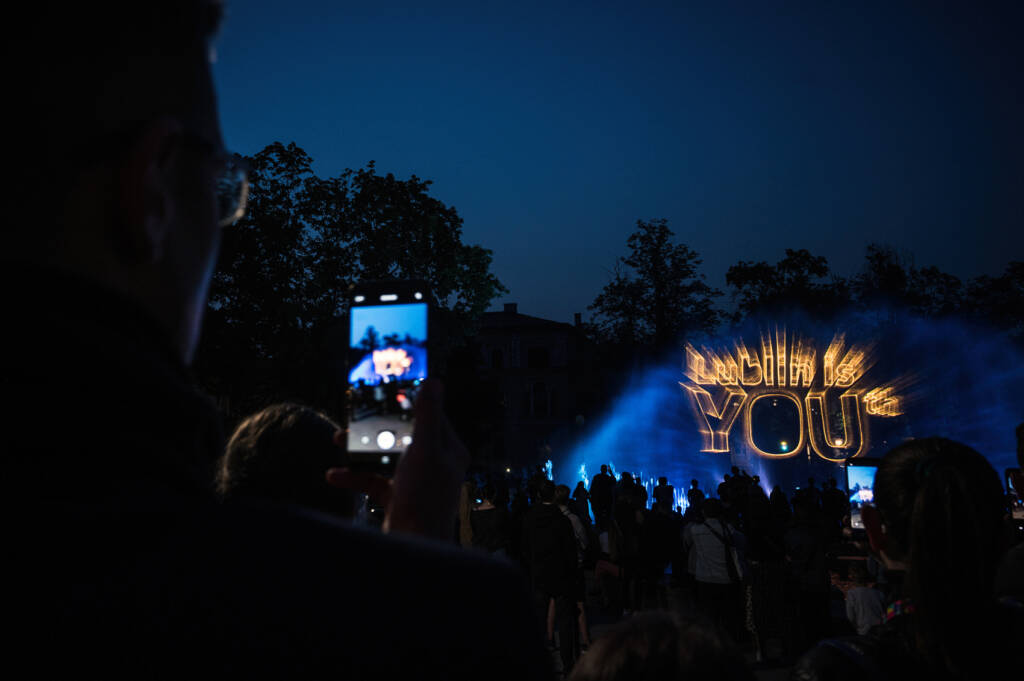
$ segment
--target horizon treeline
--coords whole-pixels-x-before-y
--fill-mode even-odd
[[[194,368],[197,378],[229,414],[241,414],[277,401],[291,400],[324,407],[338,404],[343,381],[346,293],[359,280],[398,278],[426,280],[432,288],[442,332],[432,338],[436,352],[452,358],[449,369],[469,386],[474,380],[473,355],[467,348],[482,313],[507,290],[491,270],[492,251],[462,241],[462,220],[456,209],[429,195],[430,180],[378,174],[374,163],[324,179],[312,172],[312,158],[297,145],[275,142],[249,159],[251,188],[247,215],[224,231],[222,249],[211,287],[204,331]],[[666,219],[639,220],[605,287],[595,293],[586,333],[602,347],[601,360],[614,363],[639,348],[664,349],[688,336],[705,335],[760,315],[790,317],[794,312],[823,323],[850,306],[928,316],[961,316],[1006,332],[1015,342],[1024,346],[1024,262],[1012,261],[999,277],[980,276],[965,282],[934,267],[918,267],[886,245],[869,245],[861,272],[847,279],[831,272],[827,260],[804,249],[789,249],[778,263],[740,261],[726,271],[726,292],[711,287],[699,271],[701,255],[676,239]],[[472,405],[472,390],[465,388],[467,404]],[[729,312],[721,303],[729,300],[736,308]]]
[[[802,249],[785,248],[785,256],[776,263],[741,260],[728,268],[725,276],[727,292],[711,287],[699,270],[701,256],[684,244],[677,243],[666,219],[638,220],[636,229],[627,241],[628,254],[617,259],[609,281],[588,308],[594,316],[586,327],[593,340],[623,350],[639,347],[663,350],[687,337],[712,335],[726,327],[740,327],[746,320],[768,318],[782,322],[798,320],[827,324],[840,320],[852,310],[875,313],[877,325],[893,324],[906,315],[928,318],[956,317],[1006,333],[1016,343],[1024,346],[1024,261],[1010,261],[1000,276],[981,275],[965,281],[934,266],[916,266],[911,256],[883,243],[867,244],[862,268],[848,278],[832,272],[826,258]],[[726,299],[734,305],[731,311],[721,305]]]

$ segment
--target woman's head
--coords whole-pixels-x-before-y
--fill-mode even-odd
[[[216,483],[217,490],[224,498],[243,497],[298,504],[345,516],[352,516],[354,494],[332,487],[326,481],[325,474],[329,468],[343,465],[343,452],[332,440],[339,426],[323,414],[298,404],[284,403],[270,406],[244,419],[231,436],[218,468]]]
[[[890,451],[880,463],[874,486],[874,501],[884,525],[886,551],[891,558],[910,564],[932,562],[956,543],[961,548],[965,542],[976,543],[978,559],[996,560],[999,552],[999,528],[1004,511],[1002,487],[997,473],[983,456],[964,444],[943,438],[928,438],[909,441]],[[972,527],[975,531],[953,534],[959,527]]]
[[[1002,551],[1000,530],[1004,513],[1002,487],[997,473],[983,456],[966,445],[941,437],[908,441],[886,454],[879,467],[874,486],[874,501],[881,524],[873,540],[889,560],[901,562],[906,568],[905,591],[915,606],[914,629],[919,652],[942,663],[950,672],[962,669],[972,654],[971,641],[982,634],[978,625],[990,607],[995,570]]]

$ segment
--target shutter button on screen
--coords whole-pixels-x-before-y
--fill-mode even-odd
[[[395,434],[391,431],[385,430],[377,434],[377,443],[379,448],[386,450],[393,448],[396,442]]]

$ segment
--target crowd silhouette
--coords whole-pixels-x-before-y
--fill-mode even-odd
[[[849,496],[832,477],[820,489],[813,477],[789,496],[777,485],[767,494],[758,477],[734,466],[711,494],[691,480],[687,508],[673,507],[674,489],[663,476],[650,494],[628,471],[614,478],[606,464],[588,483],[580,481],[570,499],[568,486],[555,486],[541,465],[527,479],[506,474],[485,483],[488,498],[501,500],[502,555],[522,565],[541,598],[550,648],[557,647],[566,671],[589,649],[588,619],[617,620],[652,611],[668,613],[649,622],[654,630],[675,631],[681,620],[702,622],[760,666],[790,666],[798,678],[836,678],[852,669],[863,678],[924,672],[939,678],[981,678],[1002,668],[1014,634],[1020,631],[1020,575],[1000,587],[1004,606],[999,606],[993,586],[1000,554],[1012,545],[1020,556],[1021,528],[1012,516],[1014,496],[1006,496],[986,459],[963,444],[940,438],[912,440],[886,454],[878,474],[877,506],[866,506],[867,532],[851,528]],[[539,514],[548,519],[545,550],[537,551],[532,537],[539,526]],[[589,593],[581,597],[571,558],[575,548],[578,567],[586,570]],[[914,569],[902,557],[915,542],[927,546]],[[907,611],[906,602],[936,613],[925,625]],[[964,597],[948,597],[945,592],[970,580],[973,586],[957,591]],[[902,473],[907,460],[916,462],[918,479]],[[853,658],[855,666],[844,667],[834,650]],[[569,522],[556,529],[556,506]],[[880,536],[888,537],[888,553],[876,544]],[[892,518],[882,531],[878,513]],[[596,678],[590,664],[580,678]],[[563,583],[550,582],[552,571],[562,575]],[[495,511],[493,501],[485,505],[487,514]],[[976,627],[978,620],[997,624]]]
[[[16,124],[9,148],[17,175],[7,186],[10,231],[3,256],[4,309],[11,321],[0,356],[8,399],[3,415],[8,468],[8,664],[22,675],[44,678],[361,678],[546,679],[557,673],[576,679],[746,679],[753,661],[782,660],[797,679],[1006,678],[1022,636],[1021,536],[1010,506],[1019,507],[985,457],[963,444],[935,437],[910,441],[885,454],[876,477],[875,505],[863,507],[865,537],[848,532],[845,497],[832,480],[790,496],[735,467],[713,491],[689,484],[686,510],[674,506],[675,488],[663,477],[651,494],[626,471],[614,479],[605,466],[589,484],[556,485],[541,466],[529,476],[466,474],[471,459],[445,416],[442,384],[428,379],[416,399],[415,436],[390,479],[345,465],[342,427],[301,404],[271,404],[245,419],[225,443],[220,412],[189,375],[223,227],[245,209],[245,169],[223,147],[210,68],[210,44],[223,12],[217,0],[32,4],[15,8],[7,41]]]
[[[777,485],[768,495],[758,478],[735,466],[710,493],[691,480],[685,508],[674,506],[675,488],[662,476],[651,494],[627,471],[615,478],[606,464],[590,481],[578,481],[574,490],[550,480],[550,469],[538,465],[530,475],[475,472],[460,487],[461,508],[448,541],[522,569],[528,583],[536,631],[542,632],[557,670],[574,678],[641,678],[649,669],[691,674],[725,663],[731,678],[747,678],[754,667],[791,668],[794,678],[879,678],[926,672],[936,678],[982,678],[1003,668],[1013,636],[1020,633],[1020,576],[1004,565],[1002,580],[996,579],[999,566],[1020,559],[1021,533],[1011,515],[1016,496],[1005,494],[994,470],[982,456],[959,442],[934,438],[909,441],[885,455],[876,480],[877,506],[864,506],[866,531],[852,529],[848,496],[833,477],[820,489],[813,478],[789,495]],[[291,427],[275,434],[274,445],[292,450],[295,470],[312,482],[333,462],[320,459],[310,471],[295,453],[308,451],[307,464],[331,443],[332,423],[313,412],[290,405],[276,405],[240,424],[223,457],[219,477],[223,497],[231,499],[226,478],[233,461],[248,462],[247,486],[289,484],[272,450],[253,439],[253,423],[281,423],[281,414],[291,415]],[[293,495],[288,500],[325,509],[322,484],[311,486],[308,501]],[[345,489],[335,489],[347,519],[358,516]],[[637,649],[642,660],[625,657],[621,646]],[[919,622],[919,611],[929,613],[928,623]]]

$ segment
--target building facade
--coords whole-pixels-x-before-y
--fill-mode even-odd
[[[500,418],[496,419],[496,432],[481,457],[493,465],[531,466],[550,458],[552,451],[568,446],[594,409],[598,383],[595,373],[593,348],[584,334],[579,313],[572,325],[518,313],[516,303],[509,303],[502,311],[484,313],[477,338],[479,371],[482,378],[491,382],[499,393]]]

